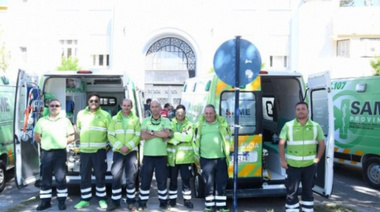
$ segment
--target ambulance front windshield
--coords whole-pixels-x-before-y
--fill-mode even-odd
[[[245,134],[253,134],[256,130],[256,110],[255,112],[256,105],[256,101],[255,96],[253,92],[239,92],[239,125],[242,127],[238,130],[240,135]],[[235,92],[228,91],[222,93],[220,105],[221,112],[221,116],[226,119],[230,127],[232,133],[234,133],[235,115]]]

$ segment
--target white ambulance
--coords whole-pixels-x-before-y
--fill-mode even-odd
[[[334,79],[332,82],[332,87],[335,123],[335,162],[338,163],[362,168],[364,180],[372,187],[378,189],[380,188],[380,88],[379,84],[380,80],[380,76],[374,76],[370,77],[362,77],[354,78]]]
[[[68,118],[75,124],[78,112],[87,106],[87,95],[90,93],[97,93],[100,97],[100,105],[102,109],[108,111],[111,115],[115,115],[120,109],[120,104],[125,97],[133,100],[134,112],[138,117],[142,118],[143,114],[143,108],[142,91],[138,89],[126,73],[113,72],[109,70],[87,70],[85,71],[54,71],[45,73],[40,76],[39,84],[24,71],[19,71],[19,78],[17,83],[15,112],[15,139],[16,183],[19,188],[35,182],[40,179],[40,149],[38,143],[33,140],[33,129],[35,124],[39,117],[43,116],[47,109],[45,104],[47,99],[56,98],[60,100],[63,110]],[[76,140],[67,146],[67,164],[68,168],[67,181],[70,184],[76,184],[80,183],[80,175],[79,171],[80,164],[79,147],[80,139],[76,135]],[[111,150],[107,150],[107,156],[108,168],[107,170],[106,181],[111,183],[112,177],[110,171],[113,155]]]
[[[278,136],[285,123],[295,118],[295,104],[300,101],[309,101],[311,119],[319,123],[325,134],[326,151],[318,166],[318,175],[314,191],[326,197],[332,194],[333,176],[334,130],[331,89],[329,73],[317,74],[309,77],[306,88],[301,74],[295,72],[261,71],[258,77],[252,82],[240,89],[239,106],[238,164],[238,197],[254,197],[287,195],[284,183],[286,176],[286,172],[281,166],[278,147]],[[235,89],[220,80],[214,73],[189,79],[185,83],[181,101],[187,108],[187,114],[191,121],[195,122],[207,104],[213,104],[218,114],[227,120],[234,133]],[[204,189],[200,173],[197,173],[194,182],[195,187],[194,192],[197,196],[202,196]],[[229,171],[228,195],[232,195],[233,181],[233,145],[231,145],[231,161]]]

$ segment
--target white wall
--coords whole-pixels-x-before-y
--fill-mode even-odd
[[[9,1],[9,9],[0,16],[2,24],[6,30],[7,46],[12,52],[12,68],[16,69],[20,67],[32,72],[41,72],[53,69],[60,65],[60,39],[78,39],[78,48],[79,64],[84,70],[92,67],[92,54],[110,54],[111,69],[129,72],[140,87],[144,84],[145,55],[150,45],[161,38],[172,36],[184,40],[192,47],[197,59],[197,74],[208,72],[212,68],[213,57],[216,50],[223,42],[239,35],[255,44],[260,52],[266,70],[270,70],[269,66],[269,56],[287,55],[289,59],[289,66],[285,71],[296,70],[305,74],[331,70],[333,77],[355,76],[372,73],[367,61],[360,58],[340,59],[335,56],[336,41],[344,36],[362,35],[380,37],[380,29],[378,22],[380,14],[379,8],[364,8],[354,29],[359,31],[350,31],[341,26],[350,26],[345,20],[354,15],[356,10],[350,13],[344,12],[338,6],[339,2],[334,0],[270,0],[266,1],[258,0],[160,0],[110,0],[106,1],[98,0],[41,0],[37,1]],[[27,55],[21,55],[20,46],[26,47]],[[367,23],[361,29],[360,21]],[[355,22],[356,19],[347,19]]]

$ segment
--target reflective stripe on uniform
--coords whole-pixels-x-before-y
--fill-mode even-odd
[[[299,203],[297,203],[292,205],[286,204],[285,203],[286,212],[299,212],[299,205],[300,207]]]
[[[171,148],[167,148],[167,151],[170,152],[175,153],[177,151],[175,149]]]
[[[82,193],[91,192],[91,187],[83,189],[81,189],[81,191]]]
[[[177,190],[169,190],[169,199],[177,199],[178,195],[177,197]]]
[[[121,187],[120,189],[112,189],[112,193],[121,193],[122,191]]]
[[[103,127],[94,126],[90,126],[88,127],[84,127],[80,129],[83,130],[88,130],[99,131],[103,132],[107,131],[107,128]]]
[[[50,189],[48,190],[40,190],[40,196],[39,194],[40,198],[40,199],[44,199],[51,198],[52,196],[52,190]]]
[[[122,144],[120,143],[122,142],[118,141],[114,143],[116,144],[113,145],[113,150],[118,149],[120,148]]]
[[[189,191],[182,191],[183,197],[183,199],[188,200],[192,199],[191,198],[191,190],[187,190]]]
[[[167,193],[168,193],[167,189],[163,190],[158,190],[158,198],[162,200],[167,200],[168,196]]]
[[[315,140],[305,140],[303,141],[289,141],[288,140],[287,145],[304,145],[311,144],[315,144],[318,142]]]
[[[181,139],[183,142],[186,138],[187,133],[183,132],[181,134]]]
[[[121,194],[116,196],[115,195],[111,195],[111,199],[114,200],[120,200],[122,196]]]
[[[66,189],[57,189],[57,197],[67,197],[68,195],[68,190]]]
[[[307,156],[295,156],[286,154],[286,158],[289,159],[300,161],[309,160],[314,160],[316,156],[315,155]]]
[[[293,142],[294,141],[293,136],[293,122],[290,122],[289,124],[288,131],[289,141],[287,142]]]
[[[101,143],[94,143],[88,142],[90,143],[83,143],[79,146],[82,147],[97,147],[99,148],[108,146],[106,145],[108,144],[103,142]]]
[[[181,146],[180,145],[179,150],[191,150],[192,152],[193,148],[194,147],[188,146]]]
[[[136,147],[133,141],[129,141],[128,143],[132,148],[132,149]]]
[[[106,187],[99,187],[101,188],[97,187],[96,188],[96,196],[101,197],[107,196],[106,195]]]

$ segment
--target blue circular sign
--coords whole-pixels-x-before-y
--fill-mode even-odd
[[[236,87],[240,87],[245,85],[253,81],[258,75],[260,71],[261,67],[261,58],[260,54],[255,45],[248,41],[240,38],[240,58],[236,59],[236,39],[232,39],[223,43],[217,50],[214,56],[213,63],[215,71],[218,77],[224,82],[229,85]],[[236,70],[235,60],[240,60],[240,70]],[[236,76],[239,76],[239,83],[237,86]]]

